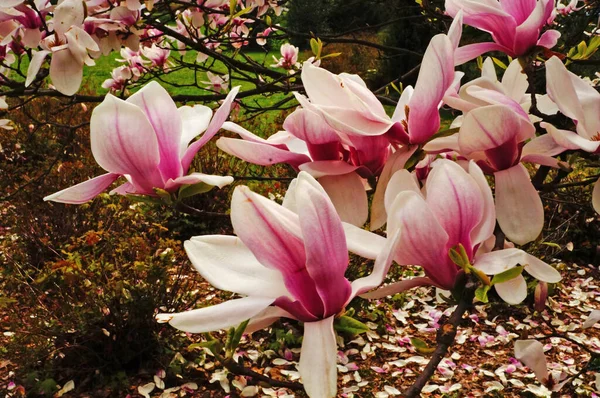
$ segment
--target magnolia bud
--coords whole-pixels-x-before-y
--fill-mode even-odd
[[[535,289],[534,298],[534,307],[536,311],[541,312],[543,311],[546,305],[546,301],[548,296],[548,286],[547,282],[539,281]]]

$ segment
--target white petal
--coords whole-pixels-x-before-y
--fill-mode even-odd
[[[304,331],[299,368],[305,390],[310,398],[332,398],[336,396],[337,390],[337,370],[336,365],[337,351],[337,347],[335,335],[333,328],[334,316],[329,318],[315,322],[308,322],[304,324]]]
[[[260,264],[250,250],[236,236],[214,235],[197,236],[184,243],[186,252],[196,270],[211,284],[220,289],[245,295],[269,297],[276,298],[283,295],[289,295],[284,285],[281,273],[267,268]]]
[[[515,343],[515,358],[523,363],[532,370],[533,370],[538,380],[543,383],[547,380],[549,374],[548,373],[547,365],[542,343],[536,340],[517,340]]]
[[[513,305],[520,304],[527,296],[527,283],[522,275],[518,275],[517,277],[508,281],[496,284],[495,287],[496,291],[501,298],[506,302]]]
[[[171,326],[183,331],[191,333],[202,333],[225,329],[236,326],[260,313],[271,304],[275,300],[272,298],[258,297],[246,297],[244,298],[236,299],[212,306],[174,314],[159,314],[155,317],[159,323],[169,322]]]
[[[593,310],[589,315],[585,322],[583,323],[582,328],[585,329],[589,328],[596,324],[596,323],[600,321],[600,310]]]
[[[348,250],[362,257],[370,259],[376,259],[379,254],[383,249],[386,242],[386,238],[348,223],[343,222],[344,231],[346,236]]]

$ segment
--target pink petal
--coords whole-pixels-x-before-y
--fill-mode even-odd
[[[91,148],[95,159],[101,167],[110,172],[123,175],[129,174],[138,193],[152,193],[152,187],[158,187],[163,188],[164,184],[158,169],[160,158],[157,139],[152,126],[140,108],[108,94],[103,102],[95,108],[91,116],[90,129]]]
[[[299,368],[305,391],[309,397],[320,398],[332,398],[336,396],[337,392],[337,369],[336,365],[337,353],[337,345],[335,335],[333,328],[334,317],[330,317],[317,322],[308,322],[304,324],[304,332],[301,350]]]
[[[500,0],[500,5],[502,9],[513,17],[518,25],[524,22],[529,16],[536,7],[536,0]]]
[[[425,270],[427,275],[438,285],[450,290],[454,284],[454,280],[457,270],[455,265],[449,260],[448,253],[449,246],[447,244],[449,237],[421,195],[411,191],[404,191],[397,196],[388,214],[388,235],[395,233],[396,229],[401,229],[400,242],[396,257],[396,262],[401,265],[421,265]]]
[[[474,245],[471,241],[471,234],[483,219],[484,211],[484,199],[480,187],[466,171],[458,164],[449,160],[440,159],[433,163],[432,170],[427,178],[426,187],[427,196],[426,201],[433,214],[449,236],[448,246],[453,247],[461,243],[470,256]]]
[[[340,141],[340,139],[336,132],[328,125],[320,114],[307,109],[300,108],[296,110],[286,118],[283,125],[284,129],[296,137],[311,144],[323,144]]]
[[[247,162],[259,165],[267,166],[279,163],[287,163],[297,168],[301,165],[311,161],[309,157],[305,155],[292,152],[286,149],[281,149],[269,144],[264,144],[238,139],[223,137],[217,140],[217,144],[218,148],[231,155],[238,157]]]
[[[510,240],[520,245],[533,241],[539,236],[543,228],[544,220],[544,212],[543,205],[538,193],[531,183],[529,174],[522,164],[517,164],[516,166],[494,173],[495,177],[496,203],[497,220],[502,230]]]
[[[188,170],[191,163],[194,157],[201,147],[205,145],[221,128],[224,123],[229,116],[232,104],[239,91],[241,86],[237,86],[232,89],[214,115],[205,133],[196,141],[189,146],[181,160],[183,170]]]
[[[471,235],[472,244],[475,245],[482,243],[492,236],[496,225],[496,212],[492,192],[488,182],[480,167],[473,161],[469,161],[468,172],[472,178],[479,187],[482,196],[483,208],[483,216],[481,222],[472,230]]]
[[[534,340],[517,340],[515,343],[515,358],[523,363],[532,370],[533,370],[537,378],[541,383],[545,383],[549,376],[543,345],[540,341]]]
[[[156,318],[160,323],[167,322],[172,326],[180,330],[191,333],[202,333],[215,331],[236,326],[245,321],[259,314],[272,304],[275,299],[262,297],[247,297],[243,298],[230,300],[216,305],[184,312],[171,314],[158,314]]]
[[[331,201],[324,190],[315,179],[305,172],[300,172],[296,190],[296,202],[306,253],[306,269],[313,280],[324,305],[324,317],[332,316],[342,310],[351,292],[350,284],[344,276],[349,260],[344,231],[339,217]]]
[[[111,185],[119,176],[119,174],[108,173],[89,180],[44,197],[44,201],[52,201],[61,203],[76,204],[82,204],[92,199]]]
[[[390,180],[397,170],[403,169],[405,164],[418,148],[417,146],[411,146],[409,147],[401,147],[388,158],[380,175],[377,181],[377,186],[373,198],[371,208],[370,230],[372,231],[380,228],[386,223],[387,215],[385,204],[386,189]]]
[[[519,104],[525,95],[529,85],[526,74],[524,72],[518,59],[514,59],[509,65],[502,78],[502,85],[507,96]]]
[[[561,33],[559,31],[555,30],[546,30],[540,37],[537,43],[538,46],[543,47],[549,49],[553,48],[557,43],[559,38],[561,37]]]
[[[358,226],[364,225],[368,217],[368,200],[363,180],[355,171],[347,174],[327,176],[320,177],[318,181],[323,187],[327,193],[342,221]]]
[[[176,105],[168,93],[159,83],[152,81],[137,92],[127,99],[127,102],[137,106],[143,111],[153,128],[157,138],[160,155],[160,161],[159,168],[163,180],[174,179],[181,176],[183,172],[179,155],[182,129],[182,121]]]
[[[501,45],[494,42],[485,42],[483,43],[479,43],[471,44],[460,47],[455,51],[454,56],[454,62],[456,66],[461,65],[476,58],[484,53],[493,51],[508,52],[512,52],[512,51]]]
[[[245,186],[238,186],[234,191],[232,199],[231,221],[237,235],[256,257],[260,263],[271,269],[279,270],[283,275],[287,289],[312,315],[323,314],[323,304],[316,289],[315,282],[310,276],[306,268],[306,255],[298,215],[287,209],[251,191]]]
[[[462,153],[466,155],[476,152],[484,151],[497,148],[510,141],[515,140],[520,128],[520,118],[509,107],[502,105],[492,105],[476,108],[467,114],[460,129],[459,136],[459,145]],[[504,157],[510,162],[514,162],[519,153],[506,153]]]
[[[486,253],[477,256],[474,263],[475,267],[480,270],[489,275],[493,275],[501,273],[518,265],[522,265],[528,273],[538,280],[550,283],[557,283],[562,279],[560,273],[551,266],[522,250],[514,248],[510,248]]]
[[[524,22],[518,24],[515,35],[514,48],[516,54],[520,56],[536,45],[542,28],[547,23],[554,6],[554,0],[549,1],[537,1],[535,6],[530,14]]]
[[[446,91],[452,84],[454,80],[454,48],[447,35],[436,35],[431,41],[425,53],[413,95],[409,101],[410,115],[408,119],[409,132],[411,143],[422,144],[438,131],[440,124],[439,107]]]

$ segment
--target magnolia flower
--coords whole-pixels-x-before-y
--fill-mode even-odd
[[[283,68],[288,70],[299,67],[298,58],[299,51],[298,47],[296,47],[288,43],[281,45],[280,52],[282,56],[279,60],[274,55],[273,58],[276,63],[270,66],[275,67]]]
[[[221,92],[227,90],[229,86],[229,75],[224,75],[220,76],[216,75],[209,71],[207,71],[206,74],[208,81],[201,81],[201,83],[209,86],[206,88],[216,92]]]
[[[501,51],[512,57],[518,57],[524,55],[537,46],[550,49],[555,46],[561,34],[555,30],[549,30],[541,34],[542,30],[551,16],[554,9],[555,0],[511,0],[507,1],[499,0],[446,0],[445,7],[447,13],[454,18],[461,9],[464,13],[464,23],[491,34],[494,42],[490,42],[471,44],[457,49],[455,61],[457,65],[464,63],[486,52],[493,51]]]
[[[155,195],[155,187],[171,192],[183,185],[203,183],[208,185],[221,187],[233,182],[233,178],[195,173],[186,175],[197,151],[216,134],[228,116],[231,104],[239,88],[233,90],[211,120],[212,110],[202,105],[177,107],[165,89],[155,82],[151,82],[125,101],[108,94],[103,102],[93,111],[90,123],[91,150],[95,159],[108,173],[53,194],[43,199],[52,201],[75,204],[83,203],[90,200],[103,191],[119,177],[124,176],[128,181],[112,191],[121,194]],[[190,145],[190,141],[205,130],[201,138]]]
[[[151,47],[141,47],[141,53],[147,58],[151,61],[151,66],[162,69],[165,73],[169,71],[170,64],[168,60],[171,51],[168,49],[160,47],[153,43]]]
[[[514,347],[515,357],[533,371],[537,380],[550,390],[550,392],[555,392],[560,391],[565,384],[572,380],[566,373],[558,371],[549,372],[547,360],[544,351],[544,346],[539,340],[517,340]]]
[[[286,162],[296,169],[307,171],[317,178],[328,193],[343,221],[362,226],[368,218],[368,200],[362,178],[378,176],[390,152],[389,141],[383,136],[359,136],[337,131],[327,124],[320,114],[308,109],[299,108],[286,118],[283,125],[285,131],[281,131],[265,140],[232,123],[225,123],[224,128],[241,136],[242,139],[221,137],[217,142],[217,146],[224,151],[251,163],[262,165],[269,165]]]
[[[567,149],[579,149],[593,153],[600,153],[600,93],[581,78],[567,70],[563,63],[556,57],[552,57],[546,63],[546,71],[548,96],[555,102],[561,112],[576,123],[576,132],[568,130],[559,129],[549,123],[540,123],[558,144]],[[593,192],[592,203],[595,210],[600,214],[600,182],[596,182]]]
[[[14,128],[10,125],[11,121],[7,119],[0,119],[0,129],[8,130],[12,130]],[[6,101],[6,97],[2,96],[1,98],[0,96],[0,110],[4,110],[8,109],[8,105]],[[1,147],[0,145],[0,149],[1,151]]]
[[[492,62],[485,61],[482,77],[463,86],[458,93],[447,94],[444,99],[447,104],[466,113],[454,121],[451,127],[460,127],[459,133],[454,135],[433,140],[423,148],[430,153],[453,151],[466,158],[476,160],[485,173],[495,176],[496,201],[498,221],[503,231],[509,239],[518,244],[524,244],[536,239],[542,231],[544,219],[544,209],[540,198],[530,179],[528,172],[521,163],[530,162],[557,168],[561,165],[555,157],[566,150],[549,135],[535,137],[535,127],[532,122],[532,118],[525,109],[529,109],[530,103],[525,94],[528,84],[517,60],[511,63],[500,82],[496,78]],[[541,103],[545,103],[545,109],[556,108],[546,97],[539,97]]]
[[[256,43],[261,46],[262,46],[266,45],[267,41],[267,37],[275,30],[271,27],[267,27],[264,31],[258,33],[256,39]]]
[[[375,298],[397,293],[416,286],[430,284],[446,290],[453,289],[460,268],[450,259],[449,250],[462,245],[471,264],[486,274],[495,275],[520,264],[524,266],[526,271],[539,280],[555,284],[562,278],[554,268],[521,250],[512,248],[481,254],[477,251],[493,234],[496,218],[492,193],[483,173],[474,161],[469,162],[465,169],[451,160],[439,159],[433,163],[425,184],[421,191],[417,178],[406,170],[399,170],[389,182],[385,200],[388,216],[388,236],[400,235],[394,258],[399,265],[420,265],[427,276],[398,282],[369,293],[362,297]],[[500,296],[509,303],[514,304],[522,302],[526,298],[527,290],[524,278],[520,275],[516,278],[495,286]],[[384,242],[373,239],[371,245],[382,247]]]
[[[556,12],[562,15],[567,15],[575,11],[577,11],[581,9],[583,7],[577,8],[579,1],[580,0],[570,0],[568,4],[564,4],[559,1],[556,6]]]
[[[113,69],[111,73],[111,78],[104,81],[102,85],[103,88],[108,89],[113,92],[121,90],[125,88],[127,84],[134,76],[129,66],[124,65]]]
[[[46,37],[42,42],[43,50],[35,52],[27,71],[26,87],[30,85],[34,80],[46,57],[51,54],[50,71],[50,75],[53,84],[58,91],[66,95],[72,95],[76,93],[80,86],[83,78],[83,64],[91,66],[96,64],[89,56],[89,51],[99,51],[99,47],[89,34],[77,26],[72,26],[63,34],[58,32],[53,35]]]
[[[336,397],[337,373],[336,365],[337,347],[333,324],[335,318],[355,296],[381,283],[391,262],[391,257],[397,237],[388,240],[376,261],[372,275],[350,282],[344,276],[349,261],[347,243],[353,237],[346,235],[341,221],[323,188],[307,173],[301,172],[286,195],[283,207],[251,191],[245,186],[236,187],[232,199],[231,221],[238,237],[215,235],[193,237],[183,245],[197,271],[215,287],[245,296],[216,305],[177,314],[159,314],[156,318],[186,332],[199,333],[229,328],[250,318],[248,333],[266,327],[281,317],[296,319],[304,323],[304,332],[299,369],[307,394],[314,398]],[[357,240],[352,245],[366,247],[369,243]]]

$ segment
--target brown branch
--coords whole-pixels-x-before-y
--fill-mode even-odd
[[[436,341],[437,345],[435,350],[429,362],[417,378],[412,386],[405,391],[402,397],[409,398],[419,397],[422,390],[428,382],[435,372],[439,364],[448,352],[449,348],[454,342],[458,329],[458,327],[462,320],[464,314],[472,307],[475,291],[478,285],[469,279],[466,284],[456,308],[446,323],[445,323],[438,329]]]
[[[223,366],[228,369],[232,373],[239,375],[248,376],[258,381],[266,383],[273,387],[287,388],[291,390],[298,391],[303,391],[304,389],[303,385],[299,383],[295,382],[290,382],[281,380],[277,380],[262,374],[256,372],[251,369],[244,366],[236,362],[232,359],[226,359],[222,361]]]

